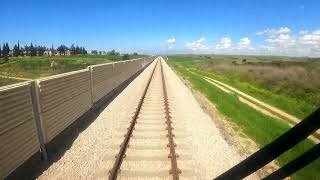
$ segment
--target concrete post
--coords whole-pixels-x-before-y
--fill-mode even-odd
[[[31,88],[30,86],[31,92],[31,96],[33,109],[35,120],[37,131],[38,138],[40,146],[40,151],[43,159],[45,160],[48,158],[47,153],[47,152],[44,139],[43,131],[41,123],[40,114],[38,93],[36,82],[37,81],[31,81]]]
[[[94,111],[94,102],[95,104],[94,99],[94,88],[93,73],[93,67],[91,66],[88,67],[90,73],[90,77],[91,91],[91,97],[92,107]]]

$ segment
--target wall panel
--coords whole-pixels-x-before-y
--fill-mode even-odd
[[[35,153],[39,150],[39,145],[36,128],[33,109],[31,98],[30,87],[30,82],[26,82],[24,83],[20,83],[8,86],[0,87],[0,179],[5,177],[18,167]]]

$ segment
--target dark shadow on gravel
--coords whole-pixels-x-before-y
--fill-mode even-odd
[[[101,112],[130,84],[144,69],[138,72],[121,84],[115,89],[109,93],[103,98],[96,103],[95,103],[94,107],[83,115],[77,120],[73,123],[61,133],[46,145],[48,154],[48,158],[46,161],[42,160],[39,152],[34,155],[27,161],[7,177],[5,179],[17,179],[21,180],[28,179],[36,179],[54,163],[61,159],[61,158],[70,148],[81,132],[87,129],[96,119]]]

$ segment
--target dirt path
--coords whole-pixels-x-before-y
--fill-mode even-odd
[[[291,127],[292,127],[300,122],[301,120],[277,108],[259,100],[247,94],[220,81],[195,73],[189,70],[187,70],[191,73],[200,76],[209,83],[214,85],[223,91],[227,93],[233,93],[237,94],[240,101],[257,110],[264,114],[265,114],[274,118],[277,118],[284,121],[288,122]],[[311,135],[307,138],[311,140],[315,143],[320,143],[320,141],[316,136],[312,135]],[[319,130],[315,133],[320,134],[320,130]]]
[[[241,97],[259,106],[260,106],[268,111],[269,111],[277,116],[281,117],[281,118],[286,120],[292,123],[296,124],[300,122],[300,120],[292,115],[289,114],[281,110],[263,102],[241,91],[226,84],[214,79],[208,77],[204,77],[204,79],[211,81],[218,84],[227,89],[235,93]]]

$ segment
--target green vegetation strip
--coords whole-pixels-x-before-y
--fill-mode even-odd
[[[236,88],[250,95],[255,97],[260,100],[272,105],[278,108],[282,109],[288,113],[296,116],[301,119],[302,119],[315,110],[315,107],[306,102],[307,101],[291,98],[286,95],[281,94],[277,94],[266,89],[255,87],[257,86],[244,82],[237,81],[222,75],[217,74],[210,72],[210,73],[193,68],[193,72],[194,71],[199,74],[216,79],[220,81]]]
[[[0,87],[13,84],[16,83],[23,82],[23,80],[13,79],[12,78],[0,77]]]
[[[237,124],[247,136],[256,142],[261,147],[271,142],[290,128],[288,124],[279,120],[267,116],[245,104],[239,101],[236,95],[229,94],[214,86],[195,74],[188,72],[184,62],[178,59],[169,58],[169,65],[175,69],[180,76],[191,83],[193,89],[197,90],[206,95],[206,96],[211,102],[215,104],[220,113],[227,117],[228,120]],[[307,139],[297,145],[293,148],[277,158],[280,165],[284,165],[312,147],[314,143]],[[294,179],[316,179],[320,177],[320,160],[315,161],[296,173],[291,177]]]
[[[15,57],[9,58],[8,62],[0,61],[0,75],[13,77],[17,77],[34,79],[58,74],[77,70],[84,69],[91,65],[101,64],[103,63],[119,61],[125,60],[123,56],[117,55],[74,55],[72,56],[50,56],[28,57]],[[131,55],[126,58],[131,59],[135,59],[143,57],[147,57],[143,55]]]

